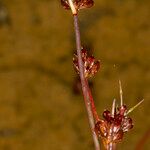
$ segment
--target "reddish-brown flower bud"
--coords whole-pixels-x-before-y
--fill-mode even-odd
[[[126,105],[122,105],[122,106],[118,108],[119,113],[120,115],[124,115],[127,111],[127,106]]]
[[[95,132],[96,132],[98,136],[103,138],[107,137],[108,133],[108,125],[106,121],[102,120],[98,121],[95,125]]]
[[[124,133],[123,132],[121,129],[120,131],[119,128],[117,128],[116,129],[118,129],[118,130],[114,131],[116,130],[113,131],[114,135],[113,136],[113,140],[111,140],[115,143],[120,142],[123,138]],[[114,126],[113,128],[114,130],[115,128]]]
[[[73,0],[73,2],[74,6],[77,11],[81,9],[88,8],[92,7],[94,3],[94,1],[92,0]],[[66,9],[70,9],[70,8],[68,0],[61,0],[61,2],[62,6]]]
[[[88,56],[87,53],[86,49],[83,48],[81,51],[82,55],[82,59],[84,67],[84,74],[86,78],[91,77],[93,77],[98,71],[100,67],[100,61],[98,60],[99,61],[95,60],[96,59],[92,56]],[[73,63],[74,67],[78,74],[79,74],[79,71],[78,58],[76,53],[73,58]]]
[[[133,128],[133,126],[132,119],[128,117],[124,117],[124,118],[122,122],[122,128],[123,132],[128,132],[129,130]]]
[[[107,119],[107,122],[111,122],[112,118],[113,119],[111,115],[110,111],[106,110],[103,112],[103,117],[106,121]]]
[[[66,9],[70,9],[70,7],[68,1],[69,0],[61,0],[61,5]]]

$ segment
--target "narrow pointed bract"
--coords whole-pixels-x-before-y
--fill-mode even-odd
[[[121,81],[119,79],[119,89],[120,95],[120,99],[121,103],[120,101],[121,105],[120,103],[121,107],[123,104],[123,94]]]
[[[134,106],[127,111],[126,115],[128,115],[130,113],[136,108],[140,105],[141,105],[141,104],[144,100],[145,99],[142,100]]]

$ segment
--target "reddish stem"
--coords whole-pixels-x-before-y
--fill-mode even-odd
[[[110,142],[109,144],[106,145],[106,150],[116,150],[116,146],[118,145],[115,143],[114,142]],[[113,136],[114,136],[113,129],[115,127],[113,126],[109,130],[112,131],[111,133],[111,136],[109,140],[112,140],[113,139]],[[111,106],[115,108],[115,100],[113,101],[113,106]],[[113,116],[114,114],[112,114]],[[113,109],[113,108],[112,108]],[[113,112],[112,112],[113,113]]]
[[[145,133],[143,137],[141,138],[136,147],[135,150],[143,150],[144,149],[144,145],[150,137],[150,127]]]
[[[107,150],[116,150],[116,143],[110,143],[107,148]]]
[[[100,146],[99,143],[98,138],[94,130],[95,127],[94,118],[95,115],[95,119],[98,119],[98,114],[97,116],[96,110],[93,99],[88,83],[88,82],[84,75],[84,67],[82,59],[81,48],[80,29],[79,31],[78,17],[76,13],[73,17],[74,17],[75,37],[76,35],[76,45],[77,51],[78,61],[80,76],[81,83],[83,95],[84,96],[84,100],[88,116],[89,123],[92,133],[94,143],[95,147],[95,150],[100,150]],[[94,117],[93,115],[94,113]]]
[[[98,115],[96,109],[93,97],[90,89],[88,84],[87,82],[88,91],[90,99],[91,104],[92,112],[94,116],[95,121],[98,122],[100,120]]]

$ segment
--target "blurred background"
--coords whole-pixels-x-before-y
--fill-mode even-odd
[[[78,87],[78,80],[72,66],[72,58],[75,47],[75,42],[72,16],[70,12],[63,9],[60,4],[60,0],[0,0],[0,150],[58,150],[93,150],[93,144],[86,113],[83,98]],[[131,113],[135,125],[132,131],[125,135],[124,141],[119,145],[119,149],[124,150],[133,150],[135,149],[150,150],[150,108],[150,14],[150,0],[95,0],[95,5],[92,9],[82,10],[80,13],[80,25],[83,45],[101,61],[101,70],[90,82],[98,113],[101,115],[104,109],[110,109],[114,98],[119,102],[119,89],[118,80],[121,78],[124,95],[124,100],[129,109],[144,98],[144,103]]]

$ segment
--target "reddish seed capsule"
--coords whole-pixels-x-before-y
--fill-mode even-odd
[[[61,5],[66,9],[70,9],[70,7],[68,1],[69,0],[61,0]]]
[[[95,131],[99,137],[106,138],[108,134],[108,125],[106,121],[102,120],[98,121],[95,125]]]
[[[79,9],[89,8],[93,6],[94,5],[94,1],[92,0],[80,0],[80,5]]]
[[[110,111],[106,110],[103,112],[103,118],[108,121],[112,120],[111,119],[111,115]]]
[[[127,106],[126,105],[122,105],[122,106],[118,108],[120,115],[124,115],[127,110]]]
[[[115,133],[113,139],[114,143],[116,143],[122,140],[123,138],[124,133],[122,132],[124,131],[120,130],[116,132],[113,133]]]
[[[123,132],[127,132],[131,129],[133,128],[132,119],[127,117],[125,117],[122,124],[122,128]]]

